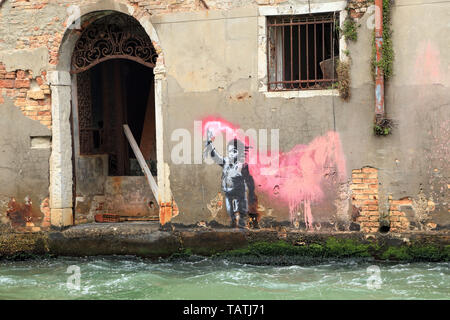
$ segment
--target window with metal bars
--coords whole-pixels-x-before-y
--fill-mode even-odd
[[[330,89],[337,78],[335,69],[339,56],[339,34],[337,26],[339,26],[338,13],[328,13],[326,14],[318,14],[294,16],[276,16],[268,17],[267,24],[268,90],[273,91],[324,89]]]

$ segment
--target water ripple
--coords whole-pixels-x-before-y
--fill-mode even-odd
[[[195,261],[182,262],[152,261],[130,257],[90,257],[86,258],[66,258],[13,262],[0,262],[0,299],[448,299],[450,284],[450,263],[417,263],[397,264],[389,263],[379,264],[381,282],[379,288],[373,288],[368,285],[369,274],[366,269],[371,264],[351,260],[330,262],[308,266],[254,266],[223,260],[200,259]],[[72,264],[81,267],[80,290],[71,289],[66,286],[69,275],[66,268]]]

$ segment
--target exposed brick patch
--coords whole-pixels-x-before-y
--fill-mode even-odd
[[[49,0],[14,0],[12,4],[12,7],[17,9],[24,10],[32,10],[41,9],[45,7],[48,4]]]
[[[262,1],[258,0],[234,1],[212,0],[149,0],[145,1],[139,0],[128,0],[129,3],[135,7],[139,7],[147,11],[152,14],[162,14],[176,12],[198,11],[211,9],[214,10],[224,10],[248,4],[256,3],[269,4],[274,4],[288,1],[286,0],[270,0]]]
[[[21,70],[17,70],[13,72],[7,72],[5,66],[0,62],[0,103],[4,103],[4,96],[14,99],[15,106],[19,107],[23,114],[31,119],[36,120],[51,129],[51,105],[50,90],[49,86],[45,84],[46,73],[44,71],[41,75],[34,78],[31,71]],[[36,84],[32,89],[32,82],[34,81]]]
[[[413,200],[408,197],[400,200],[393,200],[392,197],[389,197],[389,209],[390,231],[393,232],[403,232],[409,230],[410,223],[407,217],[405,212],[401,211],[404,206],[412,208]]]
[[[380,217],[378,203],[378,169],[370,167],[362,167],[364,168],[352,170],[352,183],[350,187],[352,194],[351,198],[353,206],[357,209],[359,213],[356,218],[356,222],[360,224],[361,231],[367,233],[378,232],[380,225]]]
[[[76,2],[67,0],[49,1],[51,0],[11,0],[11,10],[8,18],[0,22],[0,29],[7,29],[6,25],[21,25],[23,29],[17,37],[15,45],[15,49],[25,49],[42,47],[44,46],[48,48],[49,56],[49,63],[52,65],[57,65],[59,57],[58,52],[65,30],[68,17],[67,8],[71,5],[76,4],[80,6],[91,4],[98,1],[90,0],[81,0]],[[127,3],[135,8],[133,16],[137,19],[145,15],[163,15],[168,13],[181,12],[208,11],[206,10],[225,10],[258,4],[263,5],[274,5],[282,3],[288,3],[288,0],[243,0],[237,1],[225,0],[121,0],[120,2]],[[33,24],[30,17],[37,12],[51,10],[49,18],[39,21],[39,25]],[[59,5],[60,9],[55,8]],[[352,0],[358,3],[358,0]],[[4,42],[1,38],[0,42]],[[155,48],[158,51],[157,45]]]
[[[364,14],[367,10],[367,8],[373,4],[373,0],[348,0],[347,9],[351,18],[356,19],[360,19]]]

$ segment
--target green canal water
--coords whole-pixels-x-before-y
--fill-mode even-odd
[[[191,299],[313,299],[450,299],[450,263],[406,263],[402,264],[347,261],[330,261],[316,265],[302,266],[259,266],[240,264],[223,260],[201,259],[194,262],[183,262],[153,261],[129,257],[105,257],[71,258],[64,257],[44,260],[0,261],[0,299]],[[75,280],[76,270],[80,271],[79,289]],[[68,282],[76,287],[70,289],[66,283]]]

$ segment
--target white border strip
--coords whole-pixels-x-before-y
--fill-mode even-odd
[[[339,94],[338,90],[334,89],[330,89],[326,90],[307,90],[285,91],[268,91],[264,92],[264,95],[269,98],[284,98],[288,99],[295,98],[309,98],[317,96],[339,96]]]
[[[305,4],[289,4],[273,6],[259,6],[259,15],[265,16],[284,15],[292,15],[314,13],[329,12],[336,11],[340,11],[344,10],[347,4],[347,1],[336,1],[338,2],[320,3],[311,3],[311,5]]]

